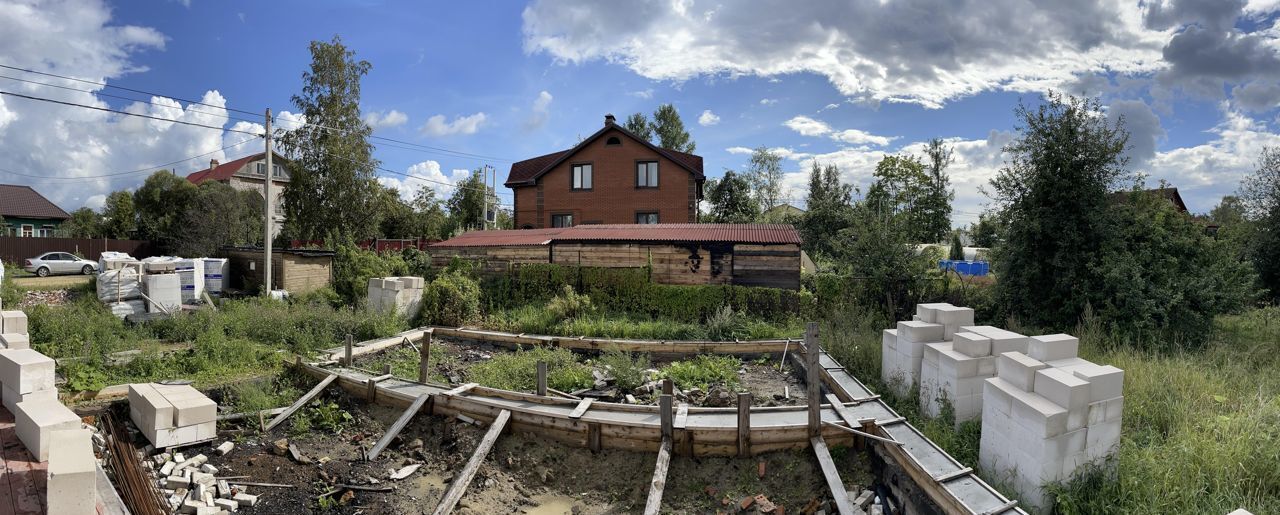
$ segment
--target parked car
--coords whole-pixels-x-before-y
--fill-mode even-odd
[[[54,274],[80,274],[89,275],[95,273],[98,266],[96,262],[77,257],[69,253],[61,252],[49,252],[33,258],[25,260],[24,269],[41,277],[45,277]]]

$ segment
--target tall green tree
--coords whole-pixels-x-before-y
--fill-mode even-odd
[[[753,223],[761,216],[759,206],[754,199],[751,192],[751,186],[745,178],[731,170],[727,170],[722,178],[708,185],[707,199],[710,203],[710,210],[707,221],[714,223]]]
[[[181,222],[184,210],[196,196],[196,186],[184,178],[176,175],[169,171],[163,170],[152,173],[134,193],[134,205],[138,222],[137,230],[139,238],[156,242],[164,251],[172,253],[178,241],[184,238],[186,231]]]
[[[933,138],[926,145],[925,152],[926,156],[925,165],[927,180],[916,208],[919,212],[916,233],[922,242],[941,242],[951,230],[951,203],[954,198],[954,192],[950,187],[950,181],[945,169],[953,162],[953,150],[938,138]]]
[[[643,113],[637,112],[629,116],[624,122],[623,127],[642,139],[649,142],[653,142],[654,138],[653,129],[647,117]]]
[[[962,261],[965,257],[964,252],[964,248],[958,232],[952,232],[950,247],[948,258],[950,260]]]
[[[654,134],[658,138],[657,145],[663,148],[688,153],[694,152],[696,145],[686,130],[679,114],[673,104],[661,104],[653,114],[653,120],[650,125]]]
[[[933,264],[916,252],[905,237],[904,219],[900,217],[884,217],[879,208],[865,198],[854,204],[849,225],[831,241],[833,260],[839,272],[861,278],[855,291],[848,292],[850,296],[868,305],[880,307],[887,320],[908,318],[927,287],[926,272]]]
[[[1239,195],[1244,207],[1244,212],[1250,223],[1251,228],[1248,232],[1249,243],[1249,254],[1259,275],[1262,286],[1267,289],[1269,297],[1273,300],[1280,300],[1280,248],[1280,147],[1267,147],[1262,150],[1255,170],[1243,181]]]
[[[806,249],[816,255],[829,256],[834,252],[836,236],[853,223],[852,186],[840,182],[838,166],[831,164],[822,167],[815,159],[812,165],[809,178],[809,190],[807,200],[807,209],[798,224]]]
[[[973,245],[983,248],[992,248],[998,246],[1000,239],[1000,222],[997,214],[991,213],[983,213],[978,216],[978,221],[972,224],[969,229]]]
[[[1018,137],[1004,148],[1008,161],[991,182],[994,201],[1003,208],[1005,227],[1002,245],[995,254],[995,268],[1000,279],[996,284],[997,297],[1011,314],[1034,325],[1062,328],[1074,325],[1101,286],[1096,270],[1102,264],[1111,230],[1108,218],[1108,192],[1116,190],[1131,177],[1124,154],[1128,137],[1121,119],[1111,122],[1096,99],[1083,99],[1051,92],[1040,106],[1034,108],[1021,104],[1016,108]]]
[[[183,237],[174,241],[171,251],[176,255],[189,257],[212,256],[224,245],[240,245],[260,243],[264,233],[264,202],[261,193],[251,190],[238,190],[229,185],[214,181],[206,181],[199,185],[193,198],[187,205],[174,209],[180,213],[180,224],[183,229]]]
[[[70,213],[72,217],[59,226],[59,232],[63,233],[66,237],[79,238],[96,238],[100,237],[101,229],[101,217],[97,212],[90,208],[86,207],[82,207]],[[4,223],[0,218],[0,228]]]
[[[783,173],[781,167],[781,157],[776,153],[763,146],[753,150],[746,175],[752,186],[755,197],[762,211],[766,211],[780,204],[783,194],[782,187]]]
[[[883,221],[894,220],[907,241],[914,243],[938,243],[924,230],[927,225],[925,220],[929,215],[922,206],[929,189],[930,180],[924,164],[915,156],[905,155],[887,155],[877,164],[865,199],[870,210]]]
[[[493,189],[485,185],[481,169],[475,169],[470,177],[458,182],[453,194],[446,203],[449,216],[450,233],[476,229],[483,229],[485,225],[485,204],[487,200],[490,206],[496,204],[497,196]]]
[[[136,228],[136,215],[133,196],[127,191],[121,190],[110,193],[105,200],[102,216],[101,235],[108,238],[119,239],[127,239],[132,237]]]
[[[292,97],[292,103],[305,117],[307,124],[285,134],[280,141],[281,151],[289,157],[290,186],[284,190],[285,233],[298,239],[318,239],[334,233],[357,239],[374,236],[379,227],[378,190],[375,174],[379,163],[372,155],[373,148],[367,140],[373,130],[360,118],[361,79],[371,70],[370,62],[356,59],[355,53],[347,48],[337,35],[330,42],[312,41],[310,45],[311,65],[302,75],[304,84],[302,92]]]

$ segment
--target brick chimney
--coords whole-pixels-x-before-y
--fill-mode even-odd
[[[611,126],[615,124],[616,120],[615,116],[611,114],[607,114],[606,113],[604,122],[605,126]]]
[[[218,160],[216,159],[211,159],[209,165],[209,169],[211,170],[215,168],[220,164]]]

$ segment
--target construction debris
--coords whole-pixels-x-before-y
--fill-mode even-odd
[[[418,470],[423,465],[419,464],[413,464],[400,468],[399,470],[391,471],[390,476],[390,480],[400,480],[408,477]]]

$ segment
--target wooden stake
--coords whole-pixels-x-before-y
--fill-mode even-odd
[[[808,429],[810,437],[819,436],[821,428],[821,408],[820,399],[822,382],[820,378],[819,363],[819,355],[820,351],[818,326],[817,322],[809,322],[806,327],[804,347],[807,366],[807,375],[806,388],[808,395]]]
[[[660,510],[661,502],[667,477],[667,472],[669,467],[672,442],[670,437],[664,437],[660,445],[659,451],[649,493],[644,511],[644,515],[658,515]]]
[[[667,395],[672,395],[674,392],[674,385],[672,379],[666,378],[668,379],[663,379],[661,384],[662,390],[662,394]]]
[[[303,406],[312,400],[330,384],[334,382],[338,376],[335,374],[330,374],[308,392],[297,400],[282,413],[274,418],[264,429],[264,431],[269,431],[277,426]]]
[[[389,376],[392,375],[392,367],[391,363],[387,363],[383,365],[383,369],[382,371],[383,375]]]
[[[424,335],[423,345],[420,349],[420,360],[419,367],[418,382],[423,383],[427,382],[429,367],[429,355],[433,337],[433,331],[427,331]]]
[[[659,398],[660,424],[662,438],[666,440],[671,438],[673,433],[673,396],[668,394],[662,394]]]
[[[537,361],[537,395],[542,396],[547,396],[547,363],[544,361]]]
[[[495,419],[463,470],[454,478],[448,490],[434,512],[434,515],[444,515],[452,512],[454,508],[465,492],[467,487],[497,439],[509,421],[511,414],[509,410],[502,410]]]
[[[811,443],[822,469],[824,477],[831,492],[838,511],[842,515],[851,515],[855,513],[837,469],[823,438],[819,436],[811,437]]]
[[[354,340],[352,334],[347,334],[345,339],[344,356],[344,360],[343,362],[344,366],[352,366],[353,362],[353,350]]]
[[[372,403],[376,400],[377,392],[376,387],[377,381],[373,378],[369,378],[366,383],[367,384],[366,391],[366,398],[368,402]]]
[[[750,410],[752,402],[752,394],[748,392],[738,393],[738,415],[737,419],[738,441],[738,455],[741,457],[747,457],[751,455],[750,432]]]
[[[414,402],[407,408],[397,420],[378,441],[372,448],[367,455],[367,460],[373,461],[407,425],[427,401],[430,397],[430,394],[422,394],[416,398]]]

